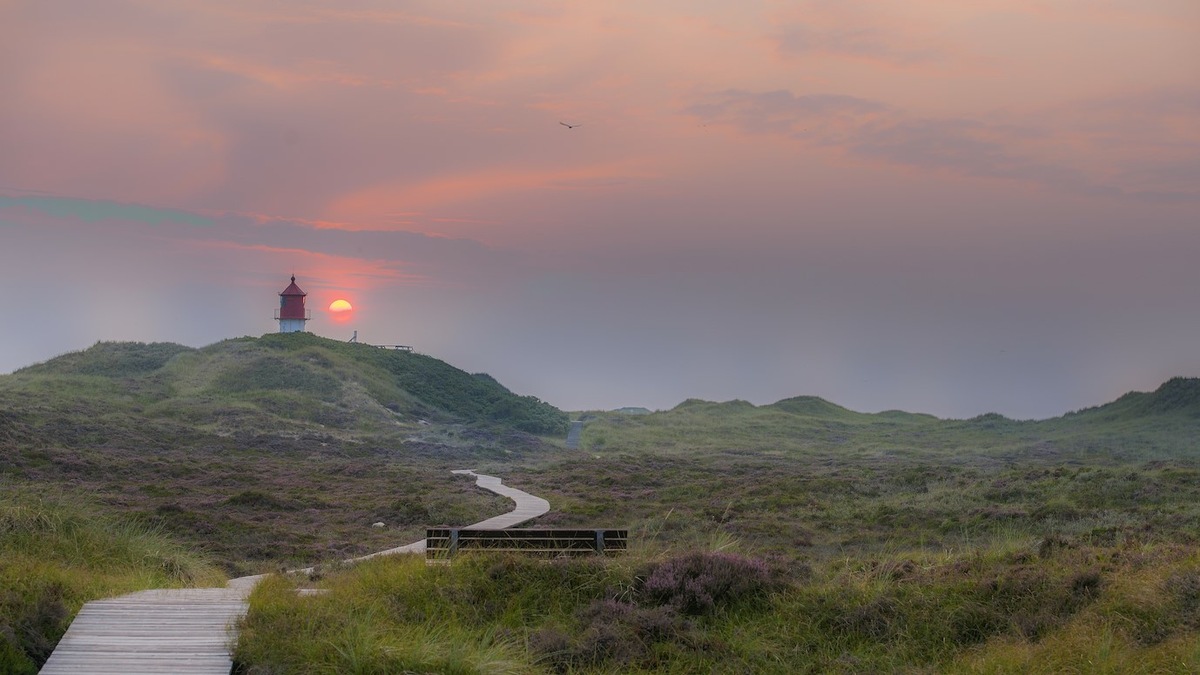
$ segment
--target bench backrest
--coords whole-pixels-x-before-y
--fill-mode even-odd
[[[426,540],[426,556],[430,559],[446,558],[462,551],[515,552],[545,557],[554,557],[591,554],[616,555],[626,552],[628,544],[628,531],[621,529],[564,529],[514,528],[499,530],[491,530],[464,528],[428,528]]]

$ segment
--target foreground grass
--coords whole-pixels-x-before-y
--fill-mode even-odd
[[[0,673],[36,673],[83,604],[90,600],[150,588],[223,585],[224,577],[216,567],[143,525],[102,515],[95,506],[76,500],[47,497],[33,487],[0,482]]]
[[[414,556],[379,560],[332,574],[319,582],[326,595],[297,597],[295,579],[272,578],[254,593],[235,656],[243,673],[528,672],[727,672],[1188,673],[1200,669],[1200,558],[1190,547],[1144,546],[1093,547],[1065,541],[997,540],[968,551],[934,554],[918,551],[852,557],[814,568],[801,561],[708,552],[681,552],[663,557],[542,562],[525,559],[474,557],[431,568]]]

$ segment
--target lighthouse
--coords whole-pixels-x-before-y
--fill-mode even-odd
[[[290,283],[285,290],[280,293],[280,305],[274,317],[279,323],[279,333],[301,332],[305,331],[305,324],[311,317],[305,307],[305,299],[306,293],[297,286],[294,274]]]

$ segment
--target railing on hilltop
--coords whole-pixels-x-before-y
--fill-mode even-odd
[[[408,345],[372,345],[367,343],[359,342],[358,337],[358,331],[354,330],[352,337],[348,340],[349,343],[362,344],[366,346],[371,346],[384,349],[391,349],[400,351],[411,352],[413,351],[413,347]]]

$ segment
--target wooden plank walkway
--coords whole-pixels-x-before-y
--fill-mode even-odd
[[[229,674],[233,666],[229,650],[231,635],[229,629],[246,611],[245,595],[237,589],[215,588],[211,589],[178,589],[146,591],[116,598],[87,603],[77,616],[41,671],[42,675],[121,674]]]
[[[571,423],[565,444],[567,449],[579,449],[583,424],[582,420],[571,421]]]
[[[77,616],[41,671],[41,675],[150,675],[229,675],[232,669],[230,648],[236,639],[236,621],[247,612],[246,597],[264,574],[230,580],[226,588],[200,589],[158,589],[87,603]],[[477,529],[502,529],[536,518],[550,510],[546,500],[503,485],[499,478],[478,474],[470,470],[458,470],[453,473],[476,477],[477,486],[511,498],[515,503],[514,511],[468,526]],[[403,553],[424,553],[426,541],[417,542],[349,560],[353,562],[384,555]]]
[[[476,486],[483,488],[509,498],[514,501],[515,505],[514,509],[508,513],[481,521],[467,527],[474,529],[502,529],[520,524],[541,516],[549,511],[549,504],[546,500],[507,486],[503,485],[501,479],[491,476],[477,474],[471,470],[456,470],[451,473],[476,477]]]

